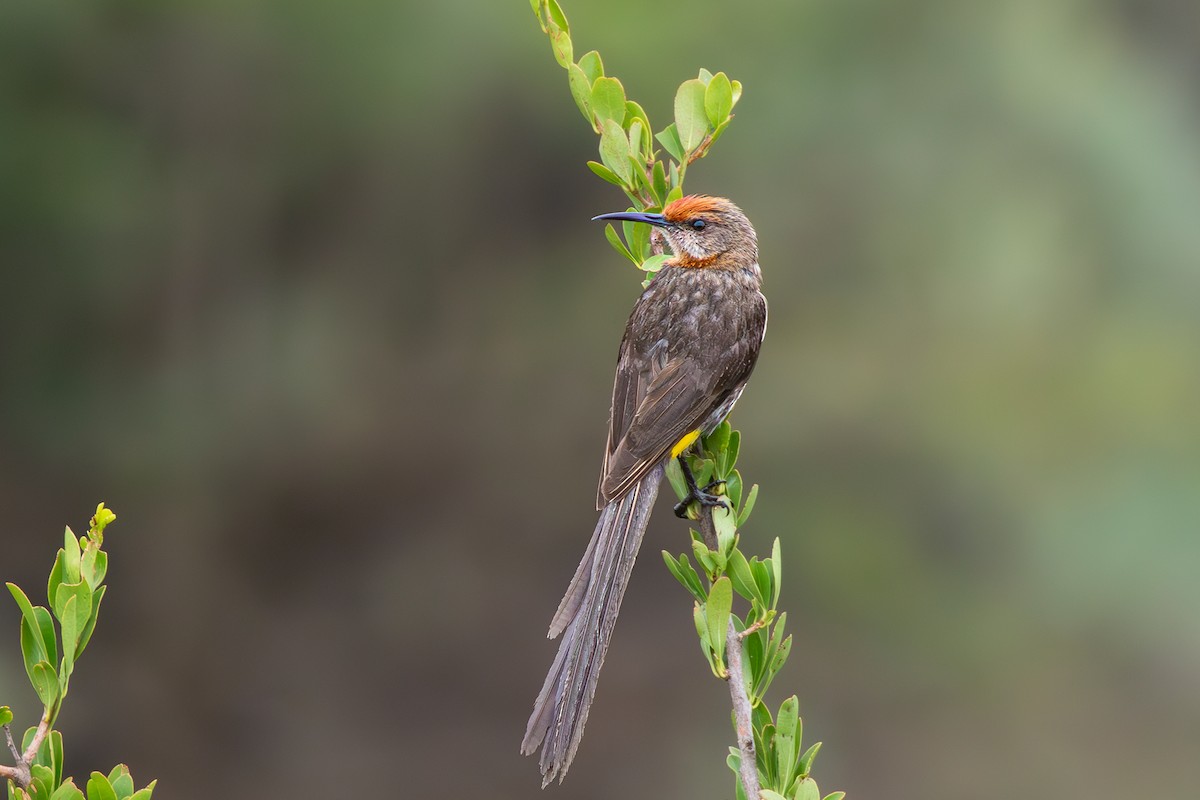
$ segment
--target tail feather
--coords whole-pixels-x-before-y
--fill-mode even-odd
[[[550,626],[550,638],[563,633],[560,647],[530,716],[521,751],[529,755],[541,747],[540,767],[543,774],[543,786],[564,776],[577,750],[618,613],[657,493],[662,474],[662,467],[654,469],[622,497],[603,508],[590,543]]]

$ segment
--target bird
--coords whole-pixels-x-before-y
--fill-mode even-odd
[[[520,750],[526,756],[541,750],[539,761],[543,789],[556,778],[561,782],[576,755],[622,600],[667,464],[675,458],[681,465],[689,493],[675,508],[676,516],[686,516],[689,505],[728,505],[712,484],[698,488],[685,458],[700,437],[714,431],[737,403],[757,362],[768,320],[755,231],[746,215],[727,198],[692,194],[667,203],[660,213],[629,211],[598,215],[593,221],[623,220],[657,227],[672,253],[635,302],[619,348],[607,437],[596,501],[599,517],[591,539],[550,624],[548,638],[563,637],[530,716]]]

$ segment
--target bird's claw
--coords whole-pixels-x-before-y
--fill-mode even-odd
[[[721,507],[728,510],[730,506],[724,497],[710,492],[710,490],[725,483],[721,480],[715,480],[702,489],[692,489],[686,497],[674,506],[674,512],[677,517],[683,519],[688,517],[688,509],[692,502],[697,502],[702,507]]]

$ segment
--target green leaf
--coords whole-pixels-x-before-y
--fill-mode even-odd
[[[635,157],[631,156],[633,162],[632,171],[637,184],[651,199],[646,209],[657,206],[657,200],[654,196],[653,187],[650,178],[647,174],[645,163],[638,161]],[[644,236],[638,235],[649,244],[650,228],[646,225],[640,225],[639,230],[644,231]],[[650,252],[648,248],[642,254],[644,258],[649,256]],[[635,122],[632,127],[639,127],[641,122]]]
[[[633,223],[628,231],[627,236],[631,246],[631,251],[639,261],[639,268],[650,255],[650,238],[651,226],[643,223]],[[634,166],[633,171],[645,178],[645,171],[639,166]]]
[[[569,32],[569,27],[565,15],[556,0],[545,0],[545,3],[532,3],[542,29],[549,36],[555,57],[559,64],[566,69],[573,61],[573,52]]]
[[[93,591],[102,584],[107,572],[108,560],[108,554],[94,546],[89,546],[84,552],[81,563],[81,576]]]
[[[53,666],[46,662],[40,662],[32,668],[31,681],[34,689],[44,706],[52,707],[60,696],[60,689],[57,674]]]
[[[685,480],[679,463],[677,459],[670,459],[666,467],[666,475],[677,497],[681,499],[687,495],[687,489]]]
[[[668,551],[662,551],[664,560],[669,570],[679,583],[693,595],[699,602],[704,602],[706,598],[700,579],[686,556],[682,554],[677,561]]]
[[[64,683],[73,671],[78,641],[78,637],[82,630],[81,626],[77,627],[75,610],[79,605],[77,597],[71,595],[68,599],[64,608],[64,620],[62,624],[63,648],[63,659],[61,665],[61,675]]]
[[[822,742],[817,742],[806,750],[804,754],[800,757],[799,766],[799,775],[807,777],[811,771],[812,764],[822,745]]]
[[[778,768],[779,785],[785,789],[791,782],[797,762],[802,736],[802,728],[798,713],[798,699],[794,694],[783,702],[776,718],[776,753]]]
[[[828,794],[823,800],[844,800],[845,795],[846,793],[842,791],[839,791]]]
[[[126,800],[135,790],[135,786],[128,768],[125,764],[119,764],[109,773],[108,780],[119,800]]]
[[[681,163],[686,160],[684,149],[677,129],[675,123],[671,123],[662,131],[656,134],[656,138],[663,146],[671,156]]]
[[[643,137],[643,126],[642,121],[638,119],[631,120],[628,130],[628,138],[630,145],[630,157],[633,161],[635,165],[634,173],[642,173],[642,177],[645,178],[644,171],[640,167],[642,166],[641,149],[641,144]],[[644,225],[639,226],[648,230],[648,226]]]
[[[726,462],[721,476],[727,478],[734,469],[740,452],[740,431],[732,430],[730,434],[726,450]]]
[[[713,585],[709,592],[706,607],[706,615],[710,637],[715,650],[717,659],[722,668],[718,676],[724,678],[726,673],[723,668],[726,634],[730,618],[732,603],[732,588],[730,580],[722,575]]]
[[[740,507],[741,503],[743,486],[739,470],[734,469],[726,478],[726,491],[732,505],[736,509]]]
[[[760,797],[764,800],[789,800],[786,798],[774,791],[769,789],[760,789]]]
[[[631,100],[627,100],[625,120],[630,123],[634,120],[640,120],[642,125],[640,138],[635,139],[631,132],[630,138],[632,149],[640,152],[644,160],[649,160],[652,154],[653,141],[651,124],[645,111],[639,104]]]
[[[776,674],[781,670],[789,655],[793,640],[790,634],[781,643],[770,666],[770,674]]]
[[[549,15],[549,19],[565,31],[569,33],[569,25],[564,13],[556,0],[547,0],[547,7]]]
[[[36,727],[28,727],[24,733],[20,749],[23,752],[29,748],[36,733],[37,729]],[[42,752],[41,747],[35,757],[35,762],[39,760]]]
[[[775,738],[775,724],[766,724],[760,729],[755,730],[756,753],[760,775],[765,778],[764,782],[767,786],[777,784],[776,775],[776,762],[774,746]]]
[[[764,694],[786,659],[785,644],[789,649],[788,638],[785,634],[787,617],[786,612],[780,614],[777,621],[772,627],[770,638],[766,646],[766,654],[768,661],[764,675],[766,679],[761,688],[760,693]]]
[[[621,180],[610,170],[604,165],[594,161],[588,161],[587,165],[594,173],[606,181],[618,186],[622,186]]]
[[[81,635],[85,628],[92,610],[93,593],[85,582],[65,583],[60,586],[54,605],[61,610],[59,616],[63,646],[63,656],[68,666],[63,671],[69,674],[75,659]]]
[[[31,768],[31,785],[27,794],[20,796],[38,799],[45,797],[50,797],[54,787],[58,785],[54,780],[53,771],[47,766],[40,764],[33,764]]]
[[[742,93],[742,85],[740,81],[732,80],[731,83],[732,101],[733,105],[736,105],[740,98]]]
[[[709,124],[715,129],[727,119],[733,107],[732,88],[730,81],[724,72],[719,72],[707,83],[704,100],[704,107]]]
[[[680,199],[682,196],[682,185],[678,181],[678,174],[675,165],[671,164],[671,169],[673,186],[668,193],[666,200],[668,204],[673,201]]]
[[[703,446],[705,452],[718,457],[726,447],[729,439],[731,428],[727,421],[723,421],[716,427],[710,435],[704,437]]]
[[[98,612],[101,601],[106,591],[107,587],[103,585],[92,597],[92,608],[88,619],[81,634],[78,646],[76,652],[76,660],[82,652],[89,642],[94,630],[98,617]]]
[[[668,192],[665,174],[665,170],[661,161],[656,160],[652,172],[652,183],[656,199],[660,206],[665,203],[667,192]]]
[[[751,712],[752,714],[752,725],[756,730],[760,731],[764,730],[767,725],[772,724],[770,710],[763,704],[753,705]]]
[[[637,260],[632,255],[620,239],[615,230],[611,224],[606,224],[605,229],[605,235],[611,246],[624,256],[635,264],[637,264]]]
[[[773,543],[772,550],[771,567],[773,574],[773,585],[774,591],[771,601],[771,609],[777,608],[780,593],[782,580],[781,573],[781,556],[780,539],[776,537]]]
[[[646,259],[638,268],[652,274],[658,272],[667,260],[671,257],[662,253],[658,255],[653,255]]]
[[[98,772],[92,772],[87,783],[87,800],[118,800],[115,790],[109,782],[106,776]]]
[[[72,778],[68,780],[60,785],[50,796],[49,800],[85,800],[84,795],[75,785]]]
[[[692,543],[693,553],[699,564],[705,571],[707,576],[712,579],[717,571],[715,562],[712,551],[709,550],[704,542],[694,539]]]
[[[727,574],[731,579],[734,590],[741,596],[750,601],[758,600],[760,604],[765,606],[764,598],[762,598],[757,590],[749,564],[741,551],[735,548],[730,554],[727,563]]]
[[[711,135],[710,140],[710,147],[718,141],[729,126],[729,125],[732,120],[732,115],[727,117],[725,121],[718,125]]]
[[[45,607],[35,606],[33,610],[40,632],[48,662],[54,663],[58,660],[57,638],[55,625],[50,612]]]
[[[758,496],[759,484],[754,484],[751,488],[749,494],[743,507],[738,516],[738,523],[739,527],[745,523],[754,507]]]
[[[80,579],[80,567],[81,553],[79,541],[68,526],[65,530],[64,540],[65,566],[63,580],[69,583],[77,583]]]
[[[764,598],[769,600],[773,593],[771,582],[771,573],[767,565],[755,557],[748,562],[758,591]]]
[[[21,611],[23,619],[27,622],[31,629],[31,631],[40,629],[38,618],[34,612],[34,608],[29,600],[22,590],[15,583],[9,582],[6,585]],[[38,650],[45,660],[49,660],[48,655],[44,650],[44,644],[40,644],[40,639],[38,645],[42,649]]]
[[[718,550],[726,560],[735,542],[737,530],[734,514],[728,508],[717,507],[712,509],[712,517],[718,540]],[[721,568],[724,569],[724,563]]]
[[[681,84],[676,94],[674,105],[675,125],[684,153],[689,153],[698,147],[708,132],[708,122],[705,110],[705,85],[700,79],[692,79]]]
[[[27,672],[39,661],[53,662],[57,660],[57,649],[54,636],[53,621],[49,626],[49,638],[44,637],[41,625],[42,617],[34,608],[34,618],[37,629],[30,627],[29,618],[21,617],[21,646]],[[45,617],[49,619],[49,614],[43,610]]]
[[[781,612],[772,628],[770,647],[772,653],[779,649],[784,638],[784,634],[786,629],[787,616],[787,612]]]
[[[632,165],[630,161],[630,152],[629,141],[625,132],[618,123],[610,119],[604,120],[599,149],[602,162],[620,178],[624,186],[632,186]]]
[[[547,32],[551,42],[552,50],[556,60],[562,67],[567,68],[573,63],[573,46],[569,34],[563,30],[551,27]]]
[[[763,631],[761,630],[744,637],[748,682],[748,688],[753,702],[757,685],[764,670],[766,659],[764,644]],[[746,621],[750,620],[749,614]]]
[[[0,726],[10,725],[13,720],[13,714],[9,706],[0,706]]]
[[[578,66],[583,72],[587,78],[590,86],[594,84],[596,80],[604,75],[602,60],[598,52],[593,49],[579,58],[578,62]]]
[[[712,480],[715,466],[711,459],[703,458],[692,458],[692,471],[698,486],[705,486]]]
[[[700,68],[698,75],[699,80],[707,86],[711,80],[714,76],[711,72],[704,68]]]
[[[626,220],[622,222],[622,227],[621,232],[623,239],[627,244],[630,252],[636,264],[640,265],[643,257],[637,247],[636,238],[636,233],[639,228],[648,227],[645,225]]]
[[[730,747],[726,761],[727,765],[735,775],[735,788],[737,800],[745,800],[746,796],[740,777],[741,755],[739,750],[734,747]]]
[[[693,619],[695,627],[703,648],[711,663],[711,656],[708,655],[712,648],[705,612],[700,603],[694,603],[693,614]]]
[[[799,782],[795,795],[795,800],[820,800],[819,790],[815,781],[810,778],[806,778]]]
[[[157,781],[155,780],[142,789],[134,793],[128,800],[151,800],[152,792],[156,785]]]
[[[770,638],[765,647],[765,668],[757,680],[755,694],[760,697],[765,695],[779,670],[785,661],[790,650],[791,642],[790,636],[785,638],[784,633],[787,616],[785,611],[779,617],[772,629]]]
[[[39,635],[32,631],[29,627],[28,621],[22,618],[20,629],[20,642],[25,670],[32,683],[34,674],[33,669],[38,663],[50,661],[49,656],[44,651],[44,646]]]
[[[62,783],[62,777],[64,761],[63,752],[63,738],[61,732],[52,729],[39,750],[39,756],[43,753],[47,754],[54,771],[53,776],[54,786]],[[47,748],[47,741],[50,746]]]
[[[66,555],[64,550],[60,549],[57,554],[55,562],[48,578],[47,591],[48,604],[52,605],[59,586],[66,581],[66,572],[65,567]]]
[[[701,644],[702,651],[713,674],[719,678],[725,674],[716,652],[708,630],[707,613],[698,603],[694,605],[694,621]]]
[[[571,64],[567,67],[568,73],[568,82],[571,93],[580,111],[591,126],[595,127],[591,106],[591,84],[583,70],[577,64]]]
[[[615,122],[619,127],[623,124],[626,113],[626,97],[622,84],[615,78],[601,76],[594,82],[591,92],[591,107],[601,125],[607,120]]]

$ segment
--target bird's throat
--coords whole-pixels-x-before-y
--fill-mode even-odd
[[[717,254],[700,257],[696,257],[685,251],[676,254],[676,255],[665,263],[669,265],[685,268],[705,268],[720,267],[721,255]]]

